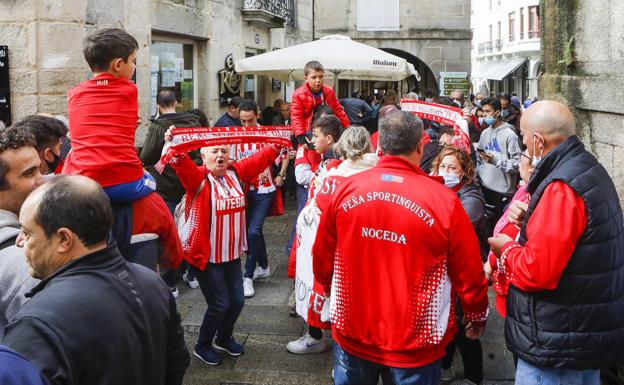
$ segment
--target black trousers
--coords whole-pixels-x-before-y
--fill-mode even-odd
[[[456,310],[458,329],[459,329],[453,340],[446,346],[446,355],[443,359],[442,364],[442,368],[447,369],[452,366],[453,358],[456,349],[458,349],[462,358],[464,369],[464,374],[465,378],[477,384],[481,384],[483,380],[483,352],[480,340],[472,340],[466,337],[465,327],[460,323],[463,318],[463,311],[458,300],[456,303]]]

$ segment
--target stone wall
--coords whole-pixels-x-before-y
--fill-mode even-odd
[[[621,70],[624,65],[624,30],[621,25],[621,21],[624,16],[624,2],[618,1],[606,2],[598,0],[568,1],[542,0],[540,4],[542,15],[542,51],[544,59],[545,71],[540,80],[540,98],[560,100],[570,106],[577,119],[578,136],[606,168],[613,179],[621,200],[624,201],[624,120],[624,100],[621,95],[624,84],[624,75]]]
[[[402,50],[419,58],[429,67],[437,78],[440,71],[457,71],[470,72],[470,48],[472,35],[470,23],[471,0],[446,0],[442,1],[420,0],[401,0],[399,4],[400,14],[400,30],[396,32],[365,32],[357,31],[357,0],[316,0],[316,37],[331,34],[344,34],[354,39],[379,48],[390,48]]]
[[[269,29],[255,27],[242,20],[242,1],[221,0],[0,0],[0,45],[9,45],[12,112],[14,122],[32,113],[44,111],[56,114],[67,114],[67,91],[92,75],[82,55],[83,38],[97,28],[122,26],[139,41],[136,74],[140,113],[144,123],[137,131],[137,144],[141,144],[148,126],[151,87],[150,46],[153,36],[178,37],[192,40],[197,48],[197,64],[198,108],[205,111],[210,121],[214,122],[225,110],[219,106],[219,93],[218,71],[224,68],[225,57],[232,53],[235,60],[244,58],[246,49],[266,51],[312,40],[312,4],[310,0],[296,0],[297,27]],[[283,92],[271,92],[269,79],[259,78],[258,97],[260,104],[272,104],[274,99],[283,97]]]

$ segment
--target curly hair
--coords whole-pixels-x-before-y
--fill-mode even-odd
[[[362,158],[367,153],[371,153],[372,151],[370,139],[370,135],[364,127],[360,126],[352,125],[344,131],[336,144],[335,151],[344,159],[356,160]]]
[[[29,146],[35,148],[36,144],[34,136],[22,129],[11,126],[0,131],[0,154],[8,150],[15,150],[22,147]],[[0,190],[6,190],[10,187],[6,178],[6,176],[9,170],[8,164],[0,158]]]
[[[463,170],[464,174],[463,178],[466,184],[473,184],[475,177],[475,168],[474,164],[470,158],[466,151],[457,148],[452,146],[445,146],[438,154],[433,161],[431,170],[437,173],[439,169],[440,164],[445,156],[454,156],[459,162]]]

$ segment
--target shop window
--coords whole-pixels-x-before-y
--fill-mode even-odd
[[[157,90],[164,88],[168,88],[174,91],[178,102],[178,106],[177,110],[180,112],[191,110],[197,108],[196,95],[195,47],[193,43],[160,40],[155,38],[152,42],[151,49],[151,115],[155,115],[157,110],[156,101]]]

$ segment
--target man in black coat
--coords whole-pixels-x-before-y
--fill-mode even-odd
[[[509,208],[509,222],[521,226],[517,243],[505,234],[489,240],[493,253],[499,258],[498,267],[510,282],[507,300],[507,315],[505,321],[505,336],[508,347],[518,358],[516,385],[551,384],[599,385],[599,369],[624,365],[624,314],[624,220],[620,203],[614,184],[604,167],[586,149],[575,133],[576,125],[571,111],[560,102],[543,101],[533,104],[520,121],[523,139],[535,167],[526,189],[531,197],[529,205],[516,200]]]
[[[126,262],[114,244],[106,244],[112,221],[112,212],[108,198],[97,183],[88,178],[80,176],[60,176],[34,191],[23,204],[20,213],[21,232],[16,245],[23,247],[32,276],[42,280],[28,295],[31,299],[8,324],[2,343],[26,357],[38,368],[49,384],[132,385],[180,385],[189,362],[189,356],[175,302],[166,285],[154,272],[144,267]]]

